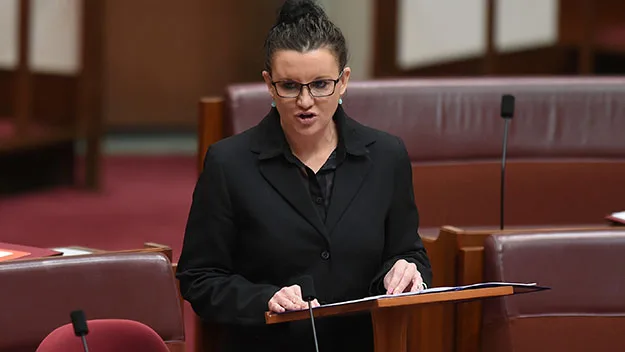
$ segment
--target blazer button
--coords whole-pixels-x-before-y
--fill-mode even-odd
[[[327,251],[323,251],[321,254],[321,258],[325,260],[329,259],[330,255],[331,254]]]

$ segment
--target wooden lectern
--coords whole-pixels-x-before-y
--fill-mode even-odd
[[[434,304],[454,304],[456,303],[515,294],[515,289],[512,285],[465,290],[380,298],[352,303],[314,308],[313,313],[314,317],[336,316],[362,312],[369,312],[372,318],[375,352],[403,352],[408,351],[408,329],[410,318],[418,313],[422,307]],[[310,310],[303,310],[278,314],[267,312],[265,316],[267,324],[271,324],[310,319]]]

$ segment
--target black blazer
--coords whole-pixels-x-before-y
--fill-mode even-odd
[[[204,169],[195,188],[177,273],[183,297],[190,302],[194,310],[202,319],[226,326],[226,339],[232,351],[294,350],[313,346],[309,322],[302,324],[292,323],[268,326],[264,325],[264,313],[268,308],[268,301],[279,288],[297,283],[298,276],[308,274],[313,277],[318,298],[321,303],[330,303],[384,293],[383,277],[396,261],[403,258],[416,264],[426,283],[431,286],[431,271],[429,261],[417,231],[419,218],[413,195],[411,165],[403,142],[397,137],[362,125],[348,117],[339,105],[334,117],[346,154],[345,161],[337,168],[326,223],[322,222],[296,168],[286,160],[282,151],[286,142],[275,107],[256,127],[211,145],[205,157]],[[350,351],[356,336],[367,351],[371,345],[371,329],[367,316],[341,319],[319,319],[317,323],[319,341],[328,350],[344,341],[350,341]]]

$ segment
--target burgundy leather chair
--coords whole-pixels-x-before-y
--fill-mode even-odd
[[[117,352],[121,351],[144,352],[169,352],[168,348],[159,335],[147,325],[132,320],[116,319],[100,319],[88,321],[89,331],[85,338],[88,349],[99,352]],[[56,329],[45,338],[35,352],[84,352],[82,339],[74,334],[74,330],[72,324],[66,324]]]
[[[488,238],[485,244],[485,281],[535,282],[552,288],[546,291],[483,301],[482,352],[565,351],[569,352],[604,351],[619,351],[625,349],[625,247],[625,229],[553,233],[531,233],[507,235],[495,235]]]
[[[52,257],[28,260],[17,260],[0,263],[0,280],[2,284],[0,304],[0,352],[33,352],[50,332],[69,322],[70,312],[79,309],[83,310],[89,319],[125,319],[140,322],[154,330],[172,351],[184,351],[185,341],[181,303],[171,263],[164,254],[155,252],[113,252],[109,253],[64,257]]]
[[[516,112],[510,124],[508,152],[506,225],[561,225],[601,223],[605,215],[623,209],[625,166],[625,78],[490,78],[373,80],[351,82],[343,101],[346,112],[361,123],[398,135],[404,140],[413,164],[414,191],[425,236],[436,235],[440,226],[499,226],[499,192],[502,144],[504,124],[499,115],[501,95],[507,93],[516,95]],[[201,105],[199,154],[202,159],[208,145],[222,138],[239,133],[257,124],[270,107],[271,99],[264,83],[230,85],[223,99],[203,99]]]

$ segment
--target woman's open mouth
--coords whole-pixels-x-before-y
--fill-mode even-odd
[[[310,119],[316,116],[316,114],[312,113],[300,113],[296,115],[298,116],[297,117],[304,120],[309,119]]]

